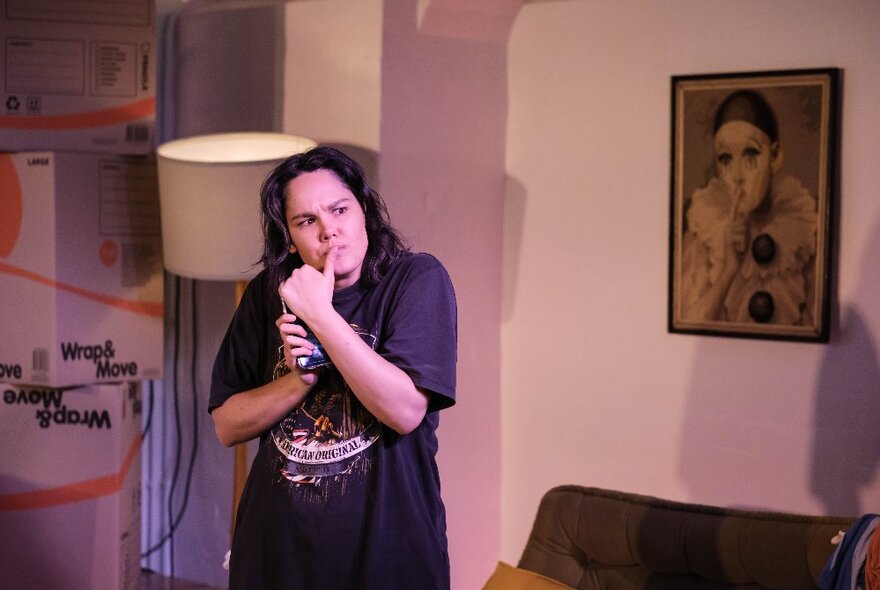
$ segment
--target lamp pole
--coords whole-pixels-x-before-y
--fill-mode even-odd
[[[239,443],[234,448],[233,492],[232,499],[232,509],[230,533],[230,540],[235,527],[237,511],[240,500],[247,477],[248,468],[247,461],[247,443]],[[235,300],[237,309],[240,302],[247,284],[246,281],[239,280],[235,282]]]

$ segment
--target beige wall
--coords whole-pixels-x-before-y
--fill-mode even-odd
[[[379,149],[381,81],[382,2],[378,0],[288,1],[285,5],[285,29],[286,37],[283,128],[285,132],[310,137],[321,143],[357,145],[375,152]]]
[[[880,122],[875,110],[880,97],[880,4],[872,0],[841,2],[798,1],[568,1],[526,4],[514,25],[508,52],[509,99],[502,325],[502,558],[515,563],[524,545],[539,498],[551,485],[572,483],[613,488],[697,502],[820,513],[876,510],[880,492],[880,437],[880,388],[876,338],[880,335],[880,203],[875,186]],[[667,334],[666,324],[669,197],[670,88],[671,75],[840,66],[844,71],[838,292],[830,345],[755,341]]]

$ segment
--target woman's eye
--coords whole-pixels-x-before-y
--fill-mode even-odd
[[[314,218],[305,218],[300,221],[297,225],[300,226],[305,226],[314,223]]]
[[[732,156],[728,153],[722,153],[717,156],[718,163],[724,166],[728,165],[731,161],[732,160]]]
[[[757,158],[760,154],[760,150],[753,148],[746,148],[743,153],[744,157],[748,159],[753,159]]]
[[[347,211],[348,207],[339,207],[333,210],[338,215],[345,213]]]

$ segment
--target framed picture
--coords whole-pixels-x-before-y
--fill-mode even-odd
[[[672,77],[672,141],[669,288],[669,332],[827,342],[829,336],[832,217],[835,203],[839,114],[839,69],[820,69],[679,76]]]

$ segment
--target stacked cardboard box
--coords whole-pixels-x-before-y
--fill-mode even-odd
[[[0,300],[0,325],[4,325],[4,337],[0,343],[0,380],[57,387],[112,381],[159,378],[162,367],[163,270],[155,162],[152,158],[58,152],[29,152],[0,155],[0,207],[4,212],[0,226]]]
[[[58,588],[97,589],[137,588],[140,569],[140,480],[141,396],[138,382],[119,384],[102,384],[67,390],[0,384],[0,420],[0,447],[6,450],[0,454],[0,529],[2,533],[0,560],[4,588]]]
[[[162,377],[163,275],[154,148],[156,44],[154,0],[115,2],[32,2],[28,0],[0,0],[0,181],[0,323],[3,327],[0,351],[0,424],[0,564],[5,588],[137,588],[140,568],[140,458],[141,422],[138,380]]]
[[[4,85],[0,108],[0,149],[17,151],[46,149],[136,154],[148,154],[154,150],[156,57],[155,10],[153,0],[131,0],[124,2],[34,2],[30,0],[0,0],[0,82]]]

